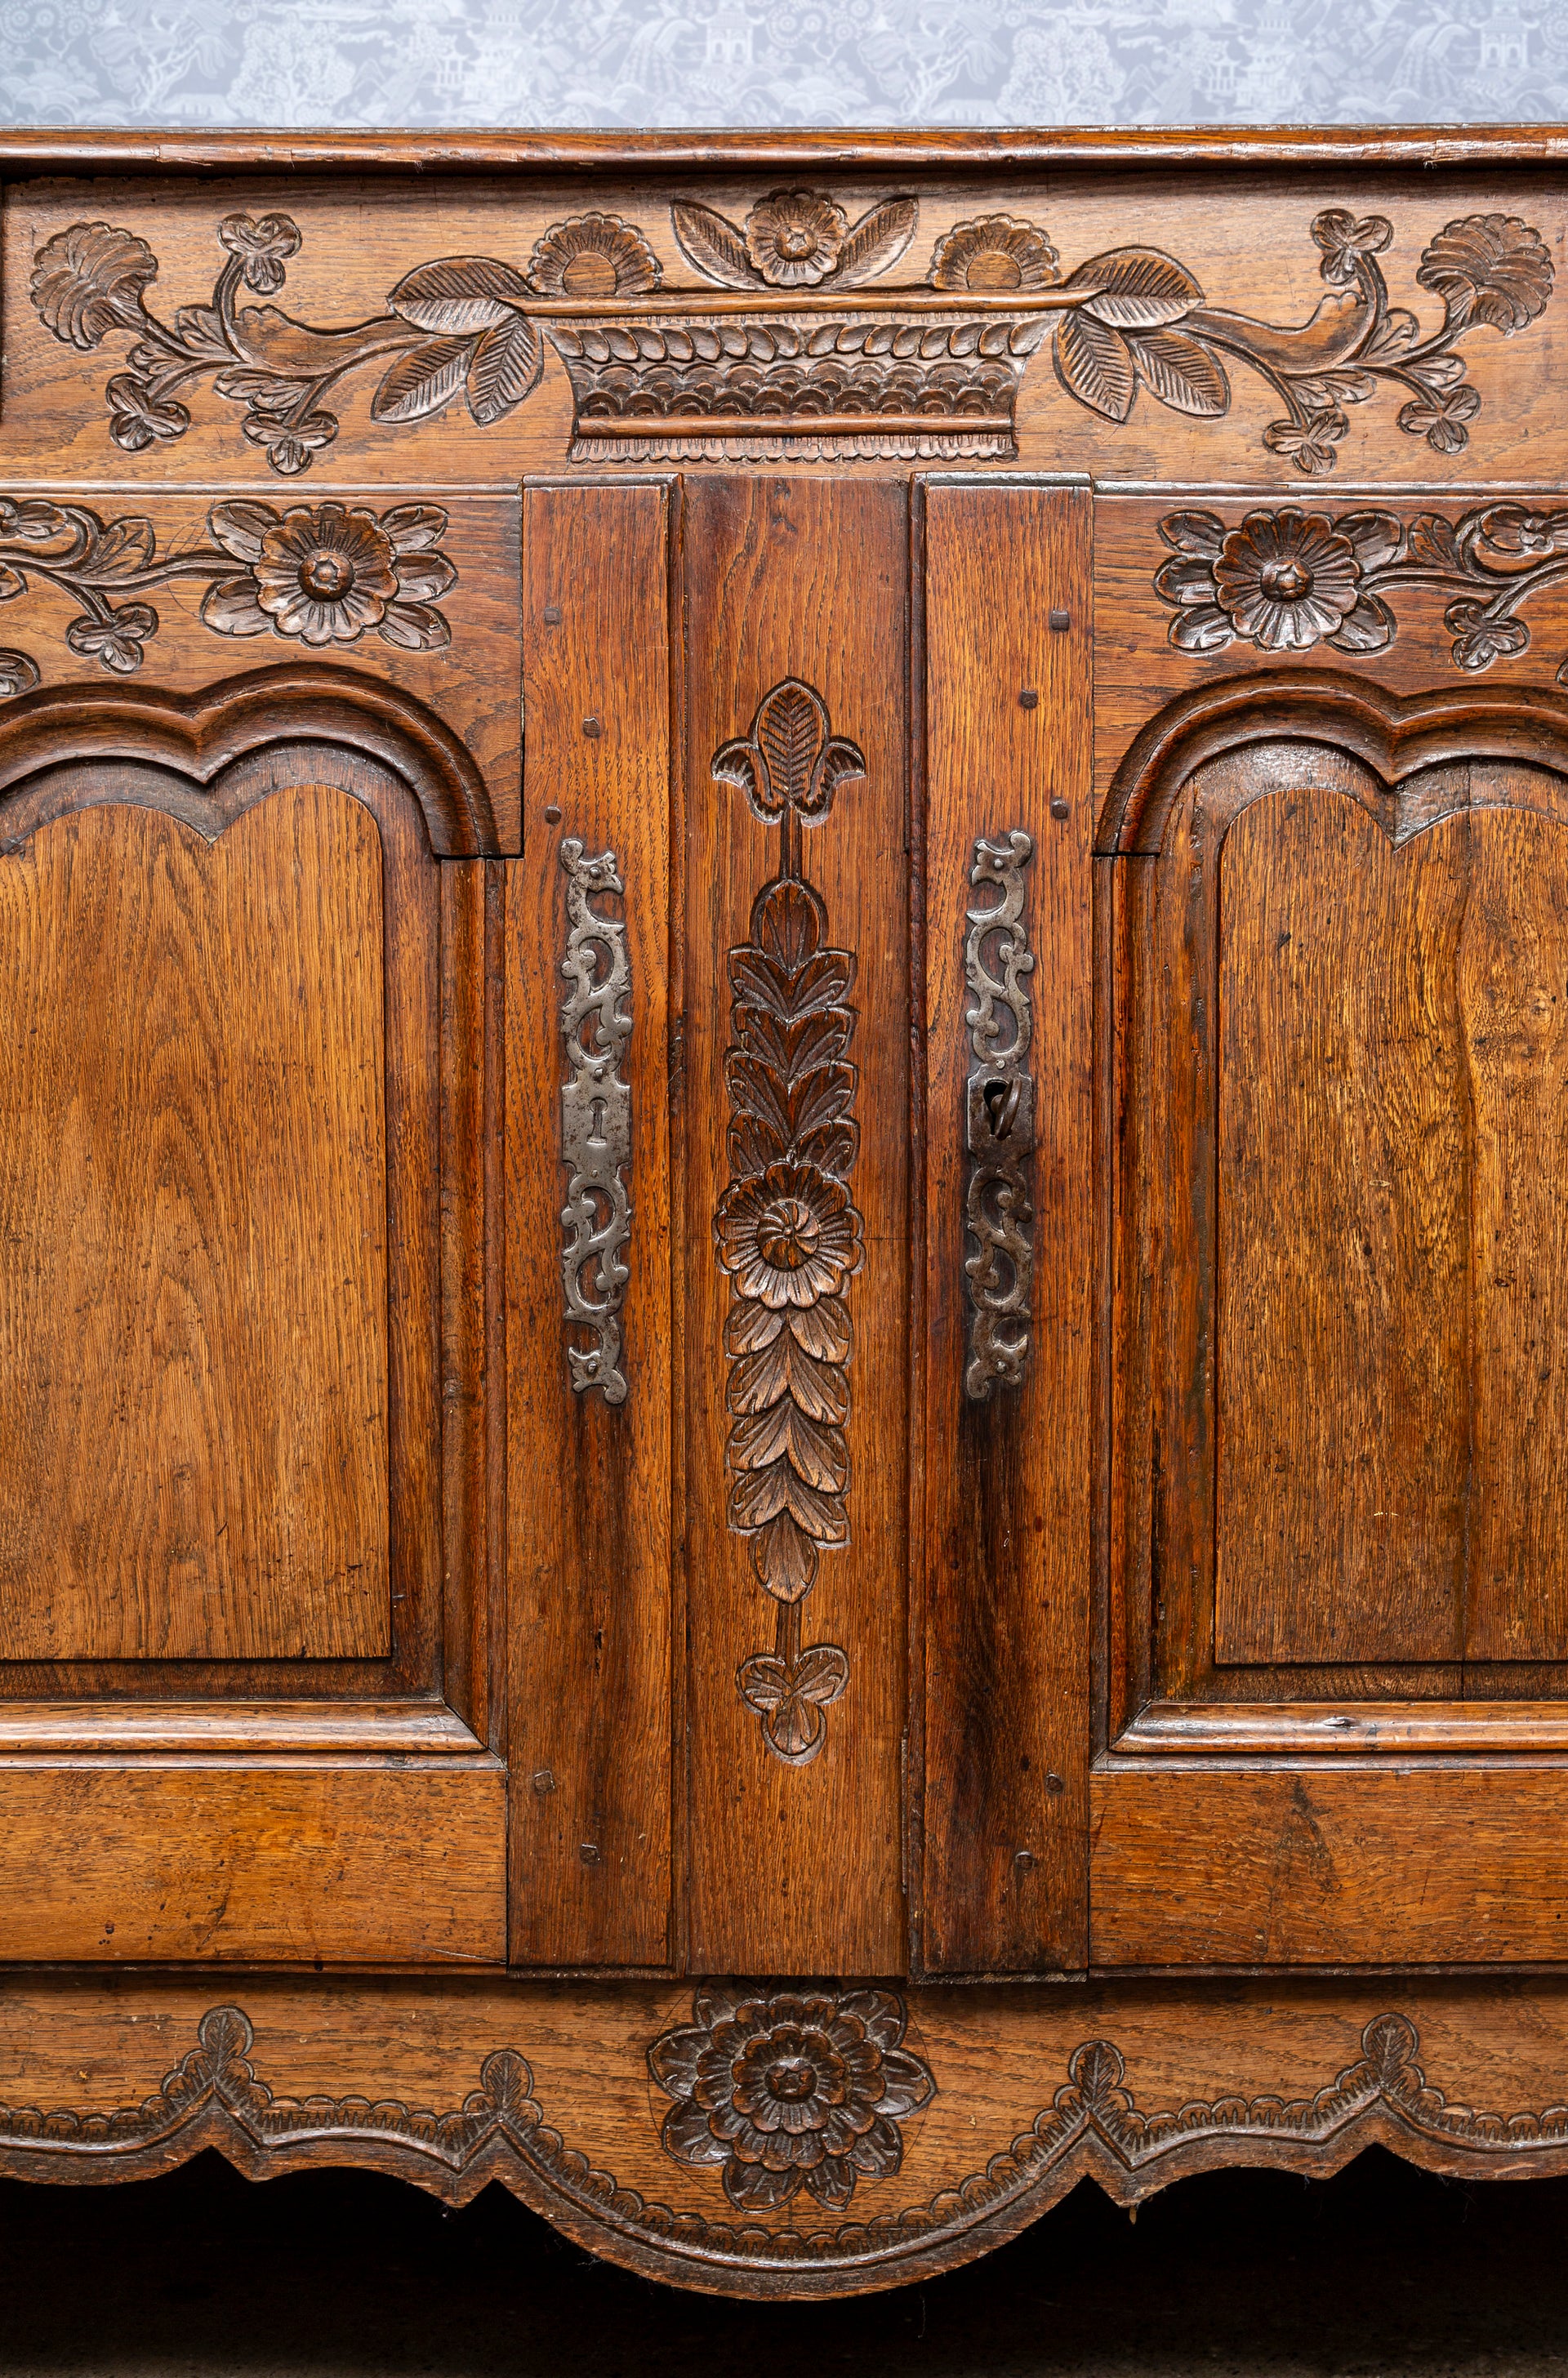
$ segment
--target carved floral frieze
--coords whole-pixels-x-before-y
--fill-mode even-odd
[[[1284,326],[1213,306],[1185,261],[1140,243],[1113,247],[1064,272],[1045,225],[1002,212],[971,218],[939,236],[919,285],[887,278],[916,236],[920,202],[907,194],[878,201],[853,222],[831,193],[797,187],[764,194],[739,222],[706,204],[678,199],[669,210],[671,241],[702,287],[669,289],[652,241],[639,226],[604,212],[564,218],[536,242],[525,270],[494,258],[452,256],[416,265],[389,291],[383,314],[338,329],[307,324],[270,302],[282,290],[303,235],[288,214],[225,215],[215,229],[223,258],[208,301],[161,314],[147,300],[160,263],[139,232],[103,222],[70,224],[38,249],[30,288],[35,309],[54,336],[85,353],[121,334],[131,343],[105,390],[112,437],[133,453],[184,436],[196,385],[242,406],[242,432],[283,475],[300,474],[339,436],[338,390],[373,369],[370,419],[392,429],[439,414],[461,398],[481,428],[507,417],[539,384],[547,339],[564,363],[575,402],[571,459],[595,462],[812,457],[1007,458],[1016,453],[1015,405],[1028,361],[1049,333],[1057,381],[1071,399],[1111,426],[1127,422],[1140,393],[1184,416],[1213,420],[1229,414],[1233,369],[1259,378],[1281,402],[1262,442],[1297,474],[1331,471],[1352,409],[1389,389],[1403,397],[1397,426],[1445,455],[1463,450],[1481,404],[1458,346],[1476,329],[1513,336],[1539,317],[1552,292],[1553,261],[1538,232],[1520,218],[1490,212],[1453,219],[1423,249],[1414,278],[1444,309],[1435,326],[1392,300],[1381,260],[1394,241],[1390,219],[1324,209],[1309,224],[1327,292],[1306,322]]]
[[[1206,509],[1177,511],[1162,520],[1159,532],[1173,554],[1155,573],[1154,589],[1172,608],[1167,640],[1181,652],[1211,655],[1241,642],[1272,653],[1308,650],[1321,643],[1337,652],[1368,656],[1388,648],[1399,631],[1393,598],[1404,589],[1429,591],[1446,598],[1443,615],[1454,666],[1472,673],[1529,650],[1532,631],[1517,612],[1526,600],[1568,579],[1568,509],[1539,510],[1514,501],[1482,504],[1455,517],[1423,510],[1407,519],[1366,506],[1332,514],[1293,507],[1252,509],[1233,525]],[[1558,681],[1568,685],[1568,658],[1556,668]]]
[[[208,582],[199,614],[205,627],[225,637],[274,636],[319,650],[355,643],[370,632],[395,648],[424,652],[450,643],[450,623],[435,604],[457,582],[457,570],[440,547],[449,515],[436,505],[410,504],[382,511],[334,502],[279,510],[251,499],[226,501],[210,508],[201,543],[160,553],[152,522],[136,514],[107,520],[86,505],[0,496],[0,602],[19,602],[42,586],[55,587],[81,606],[65,631],[69,651],[116,676],[136,673],[162,623],[155,605],[142,598],[158,586],[182,581]],[[0,697],[28,691],[42,679],[38,663],[24,650],[0,649]]]

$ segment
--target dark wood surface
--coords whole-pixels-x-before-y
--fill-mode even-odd
[[[909,944],[906,679],[909,530],[905,492],[885,484],[721,477],[691,484],[684,507],[686,679],[686,948],[684,981],[686,1549],[689,1603],[688,1954],[693,1971],[898,1971],[905,1962],[900,1804],[905,1713],[908,1354]],[[789,678],[811,687],[866,765],[801,833],[802,864],[825,909],[824,943],[852,960],[846,1120],[856,1133],[849,1194],[863,1220],[862,1267],[838,1283],[850,1346],[841,1364],[847,1542],[822,1553],[816,1583],[795,1608],[807,1644],[825,1643],[843,1654],[849,1683],[825,1714],[826,1743],[808,1766],[789,1766],[771,1751],[736,1685],[741,1663],[774,1648],[777,1604],[760,1590],[752,1538],[730,1526],[730,1280],[713,1254],[715,1216],[729,1183],[754,1166],[730,1132],[733,953],[749,943],[754,897],[778,867],[782,827],[765,828],[736,785],[711,773],[720,748],[747,735],[763,697]]]
[[[924,1741],[921,1961],[931,1973],[1072,1970],[1085,1964],[1091,1318],[1090,1169],[1091,508],[1087,492],[938,484],[926,491],[921,567],[925,606],[925,1153]],[[977,837],[1001,842],[1015,829],[1032,837],[1024,915],[1033,956],[1030,1053],[1037,1153],[1030,1171],[1035,1264],[1029,1359],[1020,1386],[996,1386],[983,1402],[965,1394],[970,1303],[965,1273],[965,1084],[974,1066],[963,961],[966,912],[995,898],[971,883]]]
[[[671,819],[669,578],[675,525],[670,488],[645,484],[533,488],[527,497],[523,628],[531,751],[525,858],[507,882],[507,1185],[512,1768],[513,1955],[520,1964],[660,1966],[673,1960],[671,1656],[678,1634],[671,1527],[671,1471],[679,1375],[670,1318],[681,1248],[671,1229],[670,1099]],[[632,1087],[632,1226],[622,1312],[624,1403],[573,1387],[562,1323],[560,1255],[568,1174],[560,1164],[562,961],[567,937],[562,841],[614,851],[625,894],[600,904],[626,917],[634,1022],[626,1073]]]

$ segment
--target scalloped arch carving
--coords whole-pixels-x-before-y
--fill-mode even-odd
[[[1114,777],[1099,820],[1095,844],[1097,855],[1154,855],[1162,848],[1167,822],[1184,785],[1203,763],[1261,743],[1320,744],[1360,761],[1390,787],[1425,769],[1463,761],[1506,760],[1568,773],[1568,695],[1506,686],[1464,686],[1402,697],[1343,672],[1281,669],[1220,680],[1176,699],[1149,722],[1131,744]]]
[[[390,685],[338,667],[287,665],[238,676],[192,697],[112,684],[44,688],[6,704],[0,713],[0,800],[47,771],[81,763],[119,762],[166,768],[207,788],[236,764],[282,747],[326,744],[378,763],[399,779],[418,806],[435,856],[467,859],[505,855],[486,781],[463,741],[424,704]]]

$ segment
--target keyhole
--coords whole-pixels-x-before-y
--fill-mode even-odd
[[[589,1146],[596,1148],[604,1147],[607,1144],[604,1133],[604,1119],[608,1102],[602,1099],[596,1098],[591,1102],[587,1138]]]
[[[1018,1080],[994,1078],[983,1085],[983,1099],[994,1139],[1004,1139],[1010,1134],[1016,1116],[1019,1099],[1020,1086]]]

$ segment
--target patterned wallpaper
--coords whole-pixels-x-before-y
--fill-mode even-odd
[[[1556,120],[1568,118],[1568,0],[0,0],[0,121],[18,126],[719,126],[1174,124]]]

